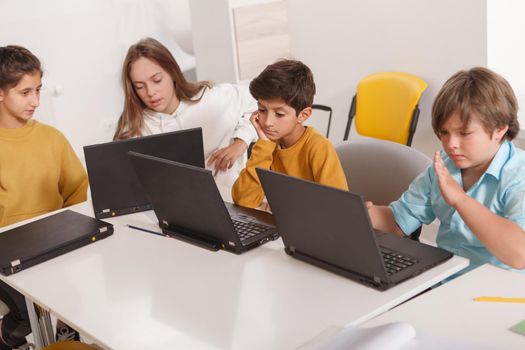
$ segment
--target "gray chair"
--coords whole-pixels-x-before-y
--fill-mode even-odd
[[[432,164],[432,160],[424,154],[414,148],[395,142],[370,138],[360,138],[344,141],[335,147],[347,179],[350,191],[363,195],[365,199],[379,205],[386,205],[398,199],[407,188],[414,178]],[[420,229],[411,235],[414,240],[419,238]]]

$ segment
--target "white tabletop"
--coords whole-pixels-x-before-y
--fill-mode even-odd
[[[155,229],[155,217],[152,211],[109,219],[115,226],[115,233],[110,237],[10,276],[1,278],[35,302],[48,309],[58,317],[92,338],[101,346],[114,349],[169,349],[180,348],[203,349],[290,349],[298,346],[329,325],[343,326],[348,323],[361,323],[397,305],[466,266],[466,259],[456,257],[386,292],[380,292],[287,256],[279,239],[242,255],[235,255],[226,251],[212,252],[179,241],[127,228],[122,223],[130,223]],[[92,213],[92,209],[86,204],[75,207],[79,212]]]
[[[402,321],[409,323],[415,327],[417,331],[421,331],[437,336],[495,349],[525,349],[525,336],[517,334],[509,330],[511,326],[525,319],[525,303],[476,302],[473,298],[480,296],[525,297],[525,276],[519,273],[505,270],[489,265],[484,265],[476,269],[412,300],[363,324],[363,327],[380,325],[391,322]]]

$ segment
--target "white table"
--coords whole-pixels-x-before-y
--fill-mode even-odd
[[[445,263],[385,292],[380,292],[294,259],[285,254],[280,239],[239,256],[225,251],[211,252],[177,240],[154,235],[126,228],[125,223],[156,229],[155,216],[151,211],[109,219],[115,226],[115,233],[110,237],[8,277],[0,277],[34,302],[42,306],[105,348],[120,349],[290,349],[296,347],[329,325],[343,325],[349,322],[361,323],[397,305],[465,267],[468,261],[456,256]],[[75,206],[76,211],[93,214],[89,203]]]
[[[519,273],[508,271],[489,265],[484,265],[385,313],[363,324],[362,327],[375,326],[391,322],[401,321],[409,323],[418,330],[435,336],[500,350],[505,349],[525,349],[525,336],[514,333],[508,329],[520,321],[525,319],[525,304],[513,303],[481,302],[472,301],[475,297],[484,296],[525,297],[525,276]]]

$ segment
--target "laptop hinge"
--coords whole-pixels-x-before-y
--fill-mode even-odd
[[[16,259],[16,260],[11,261],[11,267],[14,267],[20,265],[21,263],[20,259]]]
[[[289,249],[289,250],[291,253],[295,253],[296,250],[294,246],[290,246]]]
[[[373,278],[374,282],[375,282],[379,284],[381,283],[381,279],[379,277],[375,276],[373,276]]]

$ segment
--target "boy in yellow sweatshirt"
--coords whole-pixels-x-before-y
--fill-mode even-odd
[[[263,203],[264,193],[260,182],[255,171],[256,167],[265,168],[337,188],[348,190],[346,178],[335,150],[331,142],[312,128],[302,125],[312,114],[312,106],[315,93],[315,85],[312,72],[306,65],[299,61],[291,60],[281,60],[266,67],[261,74],[250,83],[250,92],[257,101],[258,105],[258,110],[252,114],[250,119],[258,134],[258,140],[253,147],[251,155],[245,168],[241,172],[232,189],[232,198],[235,203],[244,206],[254,208],[258,207]]]
[[[0,47],[0,227],[7,225],[67,206],[85,201],[88,183],[86,172],[65,137],[55,128],[40,123],[31,119],[39,103],[42,73],[39,59],[26,49],[18,46]],[[8,306],[10,311],[1,321],[0,334],[0,350],[15,348],[25,343],[25,336],[31,332],[24,297],[0,280],[0,299]]]

